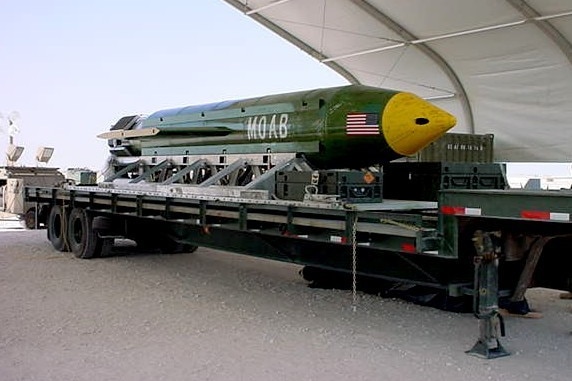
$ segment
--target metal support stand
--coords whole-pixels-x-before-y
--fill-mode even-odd
[[[475,268],[473,305],[474,313],[479,321],[479,327],[480,335],[478,340],[474,346],[466,353],[489,359],[507,356],[509,353],[504,349],[499,340],[499,336],[504,336],[504,323],[502,317],[498,311],[498,254],[496,251],[491,238],[491,233],[485,233],[477,230],[473,239],[477,254],[475,258]]]
[[[524,302],[525,293],[529,286],[532,280],[534,272],[536,268],[545,245],[550,240],[555,237],[548,236],[538,238],[531,246],[527,257],[526,262],[512,296],[509,302],[516,304]]]

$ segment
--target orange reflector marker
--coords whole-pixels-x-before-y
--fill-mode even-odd
[[[375,176],[369,171],[364,174],[363,179],[367,184],[370,184],[374,182],[375,180]]]

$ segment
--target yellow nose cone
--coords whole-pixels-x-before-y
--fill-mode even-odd
[[[447,112],[422,99],[411,93],[398,93],[391,98],[384,109],[382,119],[382,130],[387,143],[396,153],[406,156],[414,154],[429,144],[437,139],[456,124],[456,118]]]

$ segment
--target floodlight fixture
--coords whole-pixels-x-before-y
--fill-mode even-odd
[[[42,163],[46,163],[50,160],[52,156],[54,151],[54,147],[39,147],[36,154],[36,161]]]
[[[10,163],[15,163],[21,156],[25,148],[21,146],[17,146],[13,144],[10,144],[7,149],[7,158]]]

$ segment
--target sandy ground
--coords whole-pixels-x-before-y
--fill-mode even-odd
[[[0,380],[154,380],[450,380],[570,380],[570,363],[572,359],[572,301],[558,300],[558,292],[547,290],[531,290],[528,295],[534,308],[543,310],[545,317],[539,320],[512,318],[506,320],[508,336],[502,341],[512,356],[494,360],[485,360],[464,354],[477,340],[477,323],[471,314],[457,314],[360,293],[356,312],[352,312],[351,291],[311,289],[297,274],[298,266],[205,249],[182,255],[138,254],[91,260],[82,260],[54,251],[46,239],[45,231],[18,231],[16,224],[5,222],[0,235]]]

